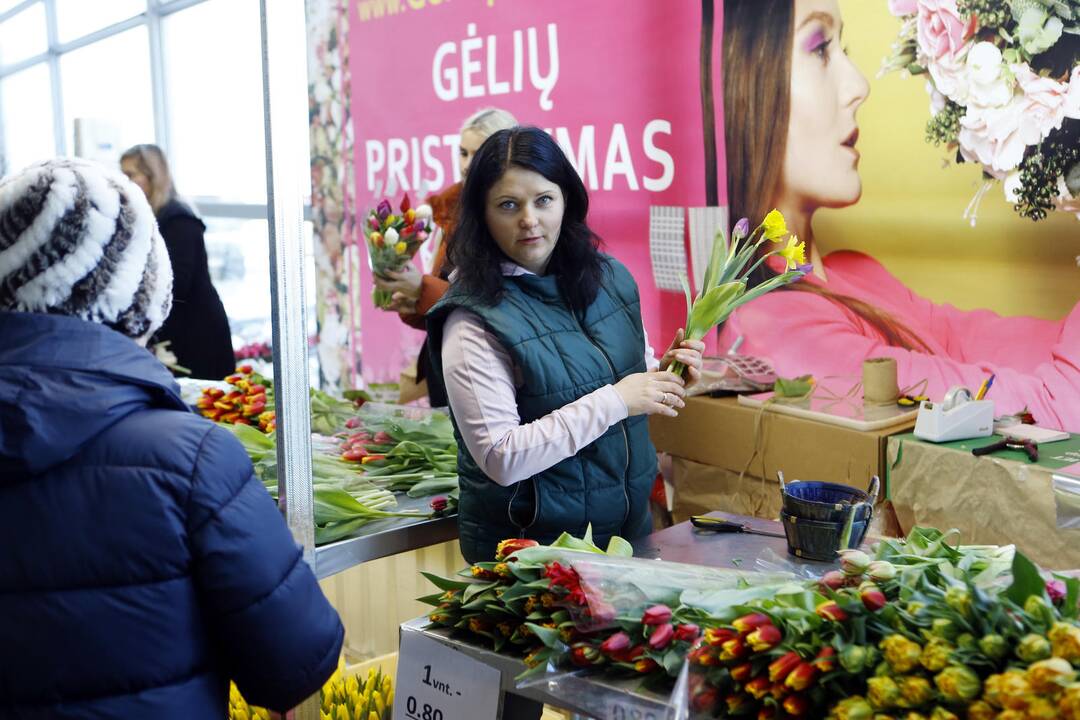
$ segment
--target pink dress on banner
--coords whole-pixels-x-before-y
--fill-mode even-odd
[[[771,358],[779,375],[789,378],[808,373],[820,378],[831,375],[861,376],[862,361],[874,357],[895,357],[901,389],[927,379],[929,397],[940,400],[951,386],[964,385],[974,392],[991,373],[997,376],[987,398],[994,401],[996,415],[1013,414],[1027,407],[1041,426],[1080,433],[1080,303],[1060,322],[1027,317],[1004,317],[987,310],[964,311],[948,305],[933,303],[915,294],[873,258],[861,253],[843,250],[824,257],[825,283],[812,274],[803,280],[864,301],[886,311],[909,328],[932,350],[931,354],[888,346],[876,329],[837,302],[811,293],[787,290],[770,293],[738,309],[724,326],[719,347],[726,349],[742,335],[741,353]]]

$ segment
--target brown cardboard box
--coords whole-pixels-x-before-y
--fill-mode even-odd
[[[847,484],[865,489],[874,474],[884,477],[887,436],[911,429],[912,423],[902,424],[884,430],[865,432],[739,405],[735,397],[716,398],[691,397],[677,418],[654,416],[650,417],[650,432],[657,450],[675,456],[675,520],[679,521],[706,508],[764,517],[776,517],[780,505],[776,471],[782,470],[787,480],[822,480]]]

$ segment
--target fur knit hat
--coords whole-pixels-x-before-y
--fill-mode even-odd
[[[173,274],[168,254],[149,203],[140,189],[119,172],[88,161],[63,158],[38,163],[0,181],[0,310],[69,315],[105,325],[135,339],[146,339],[161,326],[171,310]]]

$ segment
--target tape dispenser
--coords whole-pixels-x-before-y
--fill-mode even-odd
[[[993,400],[975,400],[967,387],[953,387],[946,394],[943,400],[938,403],[923,401],[920,406],[914,431],[915,437],[932,442],[943,442],[990,436],[993,432],[994,409]]]

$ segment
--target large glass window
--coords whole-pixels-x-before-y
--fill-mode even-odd
[[[48,66],[42,63],[0,79],[0,127],[3,133],[3,143],[0,147],[0,176],[20,169],[36,161],[52,157],[55,153],[53,119],[51,104],[50,77]]]
[[[48,49],[48,39],[44,3],[35,3],[0,23],[0,69],[45,53]]]
[[[163,21],[163,46],[167,99],[170,115],[170,147],[177,184],[186,192],[227,202],[266,203],[264,127],[259,14],[258,0],[209,0],[198,5],[166,17]]]
[[[11,10],[24,1],[22,0],[0,0],[0,15]]]
[[[146,10],[146,0],[112,0],[92,2],[85,0],[54,0],[57,14],[57,30],[60,43],[66,43],[139,14]]]
[[[213,217],[203,217],[207,229],[205,235],[210,275],[228,313],[235,347],[252,342],[269,342],[271,338],[269,235],[268,222],[264,219],[244,219]],[[306,274],[311,280],[305,287],[309,321],[314,322],[316,295],[314,284],[313,227],[311,222],[304,222]]]
[[[149,61],[149,41],[146,27],[137,27],[60,56],[66,135],[69,143],[75,139],[75,119],[85,119],[94,125],[98,136],[112,135],[117,148],[116,156],[130,145],[155,141]]]
[[[0,176],[60,153],[88,157],[115,166],[123,149],[139,143],[156,143],[164,148],[180,194],[193,203],[207,225],[206,242],[211,274],[229,316],[236,344],[270,340],[270,294],[259,0],[37,0],[0,0],[0,67]],[[46,13],[55,10],[56,36],[50,46]],[[306,223],[310,277],[314,278],[310,222]],[[314,308],[314,281],[308,283],[308,306]],[[162,52],[152,56],[152,44]]]

